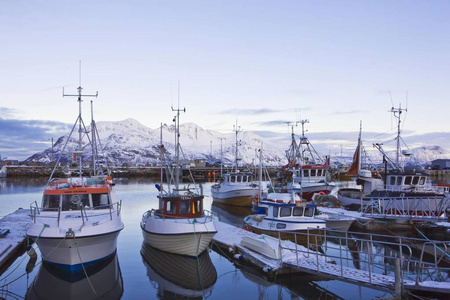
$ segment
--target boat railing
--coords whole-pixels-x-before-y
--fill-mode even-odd
[[[282,243],[279,235],[279,249],[293,252],[296,256],[296,267],[305,268],[302,258],[308,259],[306,268],[314,272],[331,275],[347,280],[353,280],[347,276],[350,269],[367,272],[368,283],[377,285],[375,273],[395,277],[395,261],[399,261],[403,278],[419,283],[427,281],[445,281],[450,271],[450,257],[448,241],[438,241],[415,238],[357,232],[341,231],[326,229],[316,233],[310,230],[303,232],[292,232],[294,239],[294,244]],[[306,239],[307,245],[297,242]],[[330,263],[335,266],[330,270]]]
[[[96,206],[92,208],[81,206],[79,210],[69,211],[75,215],[74,219],[75,218],[81,218],[82,224],[84,226],[88,220],[88,216],[92,218],[98,216],[106,214],[104,213],[97,213],[99,214],[87,213],[92,211],[108,209],[108,213],[111,221],[114,217],[114,212],[119,217],[121,213],[122,201],[121,199],[120,201],[115,203]],[[45,215],[45,218],[57,218],[57,223],[58,228],[60,224],[62,208],[60,207],[55,208],[39,207],[35,200],[30,206],[30,213],[32,221],[36,224],[37,217],[41,215],[41,211],[52,211],[57,212],[57,216]],[[113,208],[116,206],[116,209]]]
[[[450,197],[429,196],[431,197],[361,197],[361,215],[367,217],[380,217],[389,219],[390,218],[417,220],[437,220],[444,219],[445,212],[450,203]]]
[[[203,214],[200,216],[204,218],[200,222],[198,217],[192,218],[194,217],[180,216],[174,215],[161,213],[159,209],[153,209],[146,211],[143,215],[142,219],[144,223],[145,223],[149,215],[153,215],[160,218],[164,220],[166,219],[175,220],[175,221],[180,220],[186,221],[189,223],[206,223],[210,222],[214,219],[215,213],[207,210],[203,210]]]

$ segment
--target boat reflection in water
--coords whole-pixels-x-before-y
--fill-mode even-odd
[[[142,244],[141,253],[145,265],[147,269],[147,274],[151,282],[156,282],[158,285],[158,298],[163,299],[181,298],[196,299],[206,298],[211,295],[213,286],[217,280],[217,273],[215,268],[211,261],[208,251],[201,253],[197,258],[178,255],[156,249],[145,243]]]
[[[54,265],[43,260],[38,273],[27,292],[26,299],[81,299],[85,300],[92,299],[120,299],[123,293],[123,283],[122,276],[116,252],[97,264],[89,266],[86,270],[88,278],[83,270],[76,272],[68,272],[56,267]]]

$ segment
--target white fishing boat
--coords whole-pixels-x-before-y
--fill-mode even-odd
[[[235,149],[235,163],[232,171],[221,175],[222,179],[211,187],[211,193],[214,203],[218,203],[238,206],[251,207],[252,203],[252,198],[259,189],[258,185],[254,183],[253,173],[249,172],[240,172],[238,168],[239,155],[238,148],[239,143],[238,140],[238,134],[240,131],[237,125],[235,127],[236,140]]]
[[[214,285],[217,280],[217,272],[211,260],[207,251],[204,252],[195,258],[178,255],[156,249],[145,243],[143,243],[141,250],[142,257],[147,270],[147,275],[152,283],[157,284],[158,295],[164,295],[164,298],[177,299],[207,298],[211,295]]]
[[[166,172],[168,185],[168,191],[164,190],[162,180],[163,180],[161,171],[161,185],[157,186],[159,193],[158,198],[160,206],[156,209],[151,209],[144,213],[140,224],[144,238],[144,242],[155,248],[172,253],[189,256],[197,256],[207,249],[212,239],[217,232],[211,214],[207,212],[203,209],[203,201],[204,197],[194,182],[194,189],[187,187],[181,187],[179,182],[180,174],[179,153],[180,149],[179,138],[179,123],[180,109],[176,109],[177,113],[176,120],[175,137],[176,141],[175,154],[175,164],[166,167]],[[161,157],[163,147],[161,144]]]
[[[318,154],[305,135],[304,124],[310,122],[307,120],[300,121],[302,128],[302,136],[301,136],[298,144],[297,144],[292,125],[292,141],[290,147],[286,152],[288,163],[284,169],[292,174],[292,182],[291,180],[281,189],[288,191],[288,192],[293,191],[301,196],[302,199],[310,200],[315,193],[329,194],[335,186],[329,182],[329,172],[330,162],[329,157],[326,157],[324,161]]]
[[[31,220],[27,236],[37,243],[44,260],[55,265],[64,270],[75,272],[97,263],[115,254],[117,243],[117,237],[124,226],[121,219],[121,201],[117,200],[114,190],[114,185],[107,169],[99,163],[97,147],[98,143],[98,134],[92,117],[91,130],[92,136],[89,141],[91,142],[92,157],[88,166],[89,160],[84,158],[83,133],[88,132],[81,117],[81,97],[98,95],[82,95],[82,88],[78,87],[79,114],[76,122],[61,153],[63,152],[78,122],[79,135],[77,148],[73,153],[73,163],[68,162],[64,170],[66,178],[54,178],[53,175],[60,162],[62,155],[60,155],[44,191],[41,206],[35,201],[31,206]]]
[[[322,229],[326,229],[326,221],[316,217],[316,206],[312,204],[304,204],[300,202],[285,202],[287,193],[268,193],[266,200],[259,200],[259,209],[258,214],[250,215],[244,218],[244,222],[247,229],[252,232],[259,234],[264,234],[283,239],[295,240],[299,243],[303,244],[310,240],[314,240],[314,236],[320,234]],[[302,233],[296,236],[295,233]]]
[[[398,122],[397,129],[395,159],[391,159],[383,149],[382,144],[377,143],[373,146],[379,150],[382,155],[385,162],[385,171],[384,180],[375,178],[369,175],[370,171],[359,169],[357,180],[363,187],[358,202],[356,198],[357,193],[353,193],[353,197],[342,197],[346,191],[338,194],[338,199],[345,205],[352,203],[362,205],[364,211],[370,214],[375,213],[381,215],[389,215],[393,217],[440,217],[444,215],[446,209],[449,205],[450,199],[446,194],[444,189],[432,186],[427,175],[411,167],[406,169],[405,164],[405,158],[411,155],[410,150],[401,150],[401,142],[402,140],[400,135],[401,115],[404,110],[401,108],[392,108],[391,111]],[[357,150],[360,149],[360,141]],[[360,151],[357,157],[361,156]]]

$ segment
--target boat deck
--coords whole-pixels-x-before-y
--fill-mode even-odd
[[[0,273],[4,271],[13,261],[17,254],[21,251],[25,249],[27,237],[26,234],[29,226],[30,220],[30,209],[19,209],[14,212],[0,219],[0,233],[4,233],[0,235]]]

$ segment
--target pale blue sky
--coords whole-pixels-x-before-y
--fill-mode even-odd
[[[61,134],[59,123],[73,124],[77,114],[77,104],[74,98],[62,98],[62,86],[69,93],[75,93],[79,80],[78,63],[82,60],[82,85],[86,93],[100,92],[95,104],[97,121],[113,121],[133,118],[154,129],[162,122],[170,122],[173,116],[169,106],[177,101],[177,82],[181,82],[181,106],[188,108],[181,122],[193,122],[206,129],[229,132],[237,119],[244,130],[284,134],[289,142],[289,130],[284,122],[307,118],[309,132],[321,135],[321,151],[338,152],[341,144],[346,145],[344,151],[353,152],[361,119],[365,131],[374,135],[392,130],[391,116],[388,112],[392,105],[406,107],[407,98],[408,111],[404,126],[406,136],[410,136],[411,148],[439,141],[435,137],[449,136],[450,21],[450,1],[442,1],[157,1],[14,1],[0,0],[0,114],[1,127],[0,155],[21,159],[48,146],[47,139]],[[440,145],[450,147],[447,137]],[[84,102],[86,114],[90,107]],[[344,137],[336,132],[350,133]]]

